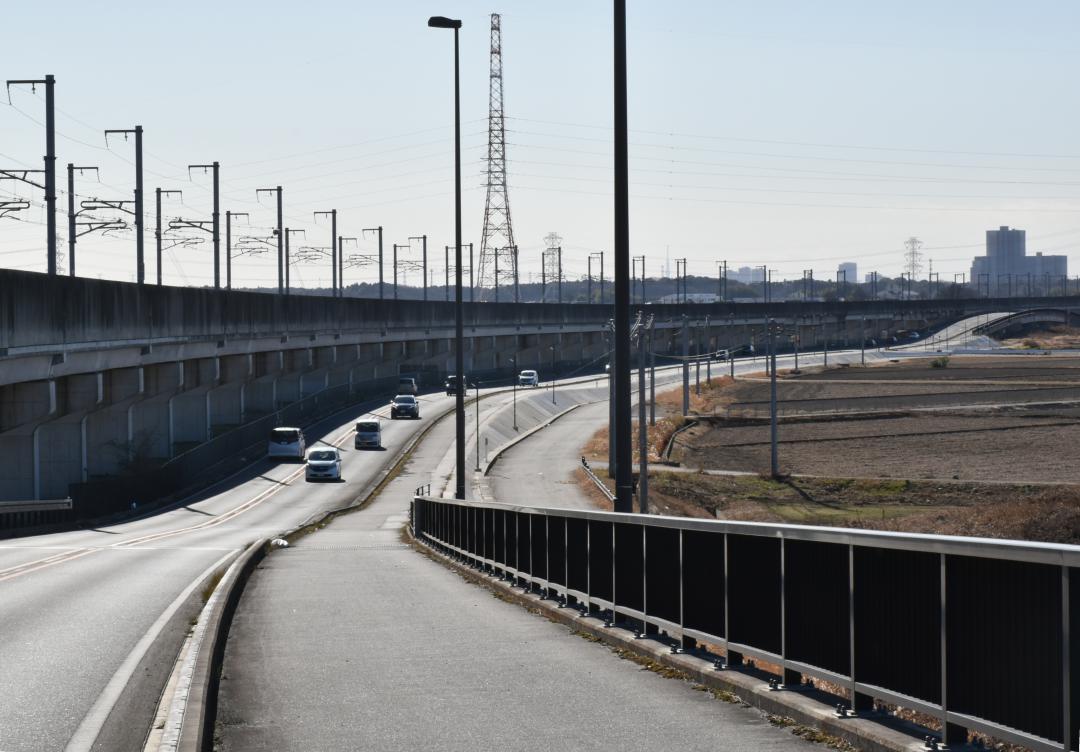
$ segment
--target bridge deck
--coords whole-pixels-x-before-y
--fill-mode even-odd
[[[656,749],[807,750],[809,744],[770,724],[754,711],[727,705],[681,682],[671,681],[614,656],[606,647],[572,636],[567,629],[495,598],[400,543],[398,531],[414,488],[428,481],[452,438],[453,424],[447,420],[419,448],[408,469],[389,486],[375,504],[299,541],[293,548],[270,555],[245,588],[227,645],[218,716],[223,750],[447,749],[452,750]]]

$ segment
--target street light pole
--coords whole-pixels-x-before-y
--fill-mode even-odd
[[[462,21],[441,17],[431,17],[427,25],[436,28],[452,28],[454,32],[454,99],[455,167],[455,366],[457,387],[455,417],[456,484],[455,498],[463,500],[465,496],[465,444],[463,321],[462,272],[461,203],[460,99],[459,70],[459,44],[458,39]],[[380,281],[381,277],[381,231],[380,227]],[[470,262],[470,277],[472,274],[472,266]],[[479,430],[477,430],[477,442],[479,439]],[[477,402],[479,410],[478,390]],[[380,283],[380,298],[382,287]]]
[[[616,493],[614,511],[631,513],[633,496],[631,422],[629,266],[630,260],[628,179],[627,56],[626,33],[626,0],[614,0],[614,213],[615,217],[614,240],[614,275],[615,361],[616,397]],[[601,290],[603,295],[603,276],[601,271]]]

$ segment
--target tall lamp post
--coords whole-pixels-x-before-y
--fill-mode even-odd
[[[628,180],[627,62],[626,25],[626,0],[614,0],[613,16],[614,38],[614,73],[613,82],[614,116],[614,273],[613,277],[615,330],[614,334],[615,424],[614,428],[616,497],[613,511],[632,513],[633,492],[631,422],[630,337],[630,313],[629,296],[630,258]]]
[[[465,500],[465,427],[463,333],[462,273],[461,208],[461,171],[460,116],[459,34],[462,21],[439,16],[431,16],[428,22],[429,27],[435,28],[454,29],[454,104],[455,160],[455,367],[457,388],[455,417],[456,439],[456,479],[455,498]]]

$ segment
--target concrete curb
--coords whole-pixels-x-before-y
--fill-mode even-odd
[[[193,646],[198,652],[190,680],[190,688],[179,734],[177,749],[181,752],[199,752],[212,749],[216,720],[218,688],[231,623],[247,582],[255,568],[269,554],[271,538],[267,537],[254,542],[233,562],[215,589],[205,610],[207,641]],[[361,509],[376,498],[390,478],[410,457],[415,448],[438,423],[454,414],[455,406],[440,413],[405,443],[347,505],[318,513],[299,525],[276,536],[291,542],[320,528],[339,515]]]
[[[199,752],[212,749],[216,718],[218,687],[231,623],[247,582],[255,568],[268,555],[271,538],[267,537],[254,542],[233,562],[215,589],[204,611],[206,640],[192,646],[198,652],[190,682],[190,688],[179,734],[177,749],[181,752]],[[338,515],[362,508],[377,496],[387,481],[411,455],[413,450],[433,427],[455,411],[451,408],[432,420],[389,459],[348,505],[318,513],[301,524],[277,536],[291,542],[321,527]]]
[[[469,581],[487,589],[499,597],[619,651],[630,653],[678,673],[683,679],[732,697],[717,698],[755,708],[771,717],[769,721],[782,725],[796,724],[844,741],[864,752],[916,752],[924,750],[923,742],[928,730],[881,712],[864,713],[839,718],[834,710],[838,697],[831,706],[820,692],[799,689],[772,690],[766,678],[744,669],[716,670],[713,659],[686,653],[673,653],[670,645],[654,639],[638,639],[632,631],[618,626],[606,627],[595,617],[589,617],[572,608],[559,608],[550,600],[542,600],[537,594],[516,589],[503,581],[478,571],[416,540],[406,525],[402,535],[415,549],[437,561]]]
[[[541,430],[547,427],[562,417],[585,404],[594,404],[592,403],[577,403],[564,410],[557,413],[549,418],[544,422],[528,430],[497,448],[487,461],[482,471],[482,475],[486,476],[502,454],[507,450]]]
[[[217,692],[229,628],[245,584],[250,574],[266,555],[270,539],[264,538],[250,545],[229,567],[204,609],[205,623],[200,615],[200,622],[205,624],[206,639],[192,647],[198,651],[192,672],[176,749],[182,752],[197,752],[213,749],[214,722],[216,718]]]

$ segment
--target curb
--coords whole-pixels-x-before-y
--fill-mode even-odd
[[[250,575],[271,550],[269,544],[272,539],[267,536],[250,545],[230,566],[212,594],[199,618],[200,626],[205,620],[207,640],[191,647],[198,651],[189,684],[190,688],[179,731],[179,741],[176,749],[182,752],[199,752],[213,749],[219,683],[229,631],[233,617]],[[376,498],[386,484],[411,456],[415,448],[438,423],[454,414],[456,407],[452,407],[439,414],[405,443],[392,458],[387,461],[348,505],[318,513],[299,525],[277,536],[290,542],[316,531],[340,515],[361,509]]]
[[[559,412],[549,418],[544,422],[528,430],[505,443],[496,449],[493,455],[489,457],[482,471],[482,475],[486,476],[502,454],[507,450],[541,430],[547,427],[562,417],[585,404],[595,404],[593,403],[577,403],[564,410]]]
[[[604,644],[620,652],[629,653],[676,672],[676,676],[720,695],[717,699],[754,708],[767,715],[772,723],[781,726],[802,726],[846,742],[863,752],[911,752],[924,749],[922,741],[928,730],[881,712],[864,713],[839,718],[833,709],[838,698],[821,699],[824,693],[802,689],[772,690],[767,679],[753,673],[753,669],[715,669],[714,659],[688,653],[673,653],[671,646],[655,639],[637,638],[634,632],[619,626],[607,627],[598,618],[586,616],[574,608],[558,608],[549,600],[542,600],[538,594],[522,590],[492,576],[483,573],[418,541],[407,524],[403,529],[403,538],[415,549],[455,572],[465,579],[492,592],[499,598],[520,606],[533,613],[565,626],[575,633]]]

